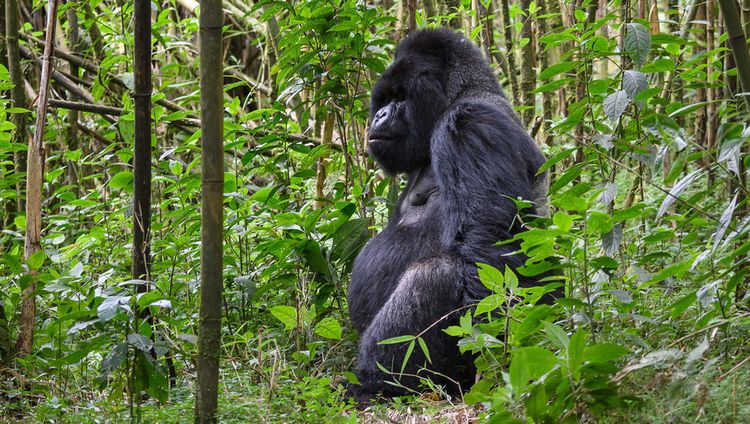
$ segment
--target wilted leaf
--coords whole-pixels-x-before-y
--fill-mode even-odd
[[[701,170],[695,170],[683,178],[677,183],[674,186],[669,192],[662,203],[657,213],[656,220],[660,219],[677,199],[682,192],[694,181],[701,175]]]
[[[625,91],[621,90],[617,90],[605,98],[603,102],[604,111],[612,123],[617,124],[622,114],[626,109],[630,102],[630,99]]]
[[[605,255],[610,256],[614,256],[619,251],[619,247],[622,239],[623,234],[622,229],[622,223],[620,222],[615,223],[610,231],[602,235],[602,247]]]
[[[627,24],[624,40],[624,45],[625,51],[631,59],[638,69],[646,62],[651,48],[651,36],[649,31],[641,24],[632,22]]]
[[[149,353],[153,346],[153,342],[148,338],[140,334],[136,333],[132,333],[127,336],[127,340],[129,344],[142,351]]]
[[[731,202],[726,208],[722,214],[719,220],[719,224],[714,234],[714,241],[712,251],[713,253],[716,250],[731,221],[732,215],[736,207],[737,201],[737,195],[735,195]]]
[[[631,100],[636,102],[636,104],[639,108],[643,106],[644,102],[642,101],[636,101],[636,96],[640,93],[648,88],[648,81],[644,73],[632,70],[626,70],[623,74],[623,87],[628,96]]]

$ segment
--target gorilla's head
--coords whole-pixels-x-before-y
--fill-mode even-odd
[[[445,29],[417,31],[409,34],[397,47],[394,61],[377,82],[373,89],[371,104],[371,124],[369,134],[369,151],[385,171],[392,174],[417,170],[430,162],[430,140],[435,124],[450,105],[465,92],[478,89],[488,92],[501,93],[500,87],[485,60],[482,52],[460,34]]]

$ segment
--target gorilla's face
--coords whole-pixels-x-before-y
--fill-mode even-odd
[[[371,122],[368,147],[370,153],[386,172],[393,174],[417,170],[430,162],[430,139],[435,123],[446,109],[447,102],[442,85],[443,78],[439,60],[434,57],[406,52],[398,56],[377,82],[373,90],[371,109]]]

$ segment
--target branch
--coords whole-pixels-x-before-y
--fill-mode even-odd
[[[102,115],[121,116],[124,109],[96,104],[79,102],[75,102],[63,100],[51,99],[48,104],[53,107],[79,111],[96,113]]]

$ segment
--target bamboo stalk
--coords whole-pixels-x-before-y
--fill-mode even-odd
[[[729,36],[727,43],[731,49],[735,60],[738,77],[744,93],[743,97],[747,107],[747,113],[750,114],[750,81],[750,53],[748,50],[747,38],[742,26],[742,22],[740,16],[735,0],[718,0],[725,21],[727,32]]]
[[[223,261],[223,185],[224,181],[223,152],[223,126],[222,25],[223,17],[221,0],[200,0],[200,66],[202,169],[202,217],[201,240],[201,295],[198,352],[198,384],[195,407],[195,423],[217,423],[219,364],[221,352],[221,305],[223,285],[222,265]]]
[[[134,113],[135,117],[134,132],[135,143],[134,152],[133,250],[132,279],[145,280],[150,280],[150,245],[149,241],[151,190],[151,106],[152,85],[151,78],[151,12],[149,0],[135,0],[134,5],[134,89]],[[148,284],[140,284],[136,286],[138,292],[148,291]]]

